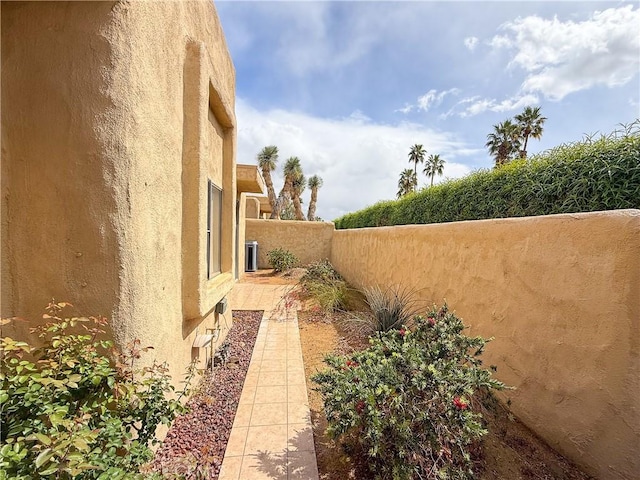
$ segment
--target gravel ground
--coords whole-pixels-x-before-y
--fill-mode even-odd
[[[226,341],[229,346],[226,363],[215,367],[203,377],[197,391],[188,402],[190,412],[176,419],[169,430],[165,440],[157,452],[151,466],[153,470],[168,478],[179,475],[187,479],[217,479],[237,408],[263,312],[253,311],[233,311],[233,324]]]

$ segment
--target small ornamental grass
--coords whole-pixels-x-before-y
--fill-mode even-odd
[[[273,268],[275,272],[285,272],[291,269],[296,266],[299,262],[298,258],[294,254],[287,250],[279,247],[279,248],[274,249],[267,252],[267,258],[269,265]]]
[[[300,280],[301,287],[318,303],[321,310],[326,314],[345,309],[349,296],[350,290],[347,284],[342,277],[334,268],[328,260],[318,261],[307,266],[307,270]]]
[[[379,479],[473,479],[470,446],[487,433],[474,398],[478,390],[503,389],[505,385],[491,377],[491,372],[482,368],[480,358],[487,340],[480,337],[468,337],[463,334],[464,324],[446,306],[431,310],[426,317],[416,317],[412,328],[402,327],[371,338],[369,348],[346,357],[333,355],[326,358],[329,369],[312,377],[323,397],[330,436],[341,440],[357,442],[368,456],[372,473]]]
[[[179,400],[188,387],[176,398],[165,365],[154,364],[150,367],[138,368],[135,361],[151,347],[142,348],[137,340],[120,353],[115,351],[110,341],[99,340],[107,323],[103,317],[65,318],[61,312],[71,304],[51,302],[47,308],[46,323],[31,330],[40,338],[41,347],[36,348],[26,343],[6,337],[0,339],[2,354],[0,361],[0,440],[0,479],[36,479],[40,478],[77,479],[126,479],[149,478],[138,473],[140,466],[152,458],[153,453],[149,446],[158,443],[155,437],[156,427],[161,424],[169,425],[176,416],[186,410]],[[194,373],[190,369],[189,380]]]
[[[363,289],[367,305],[370,309],[370,313],[366,315],[356,317],[351,320],[351,324],[360,325],[368,334],[385,332],[395,329],[399,329],[404,326],[411,326],[414,318],[422,310],[417,299],[417,294],[411,289],[395,286],[384,289],[376,286]]]

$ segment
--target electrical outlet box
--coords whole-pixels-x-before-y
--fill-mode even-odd
[[[215,308],[215,312],[219,314],[223,314],[226,312],[227,308],[228,302],[226,297],[225,297],[216,304]]]

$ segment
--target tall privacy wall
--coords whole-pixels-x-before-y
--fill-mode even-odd
[[[247,218],[246,223],[246,231],[245,235],[246,241],[258,241],[258,268],[265,269],[270,268],[267,259],[267,252],[276,248],[284,248],[295,254],[302,266],[312,262],[330,258],[331,252],[331,241],[334,230],[334,223],[318,222],[253,219]]]
[[[330,259],[338,271],[355,287],[400,285],[418,290],[421,297],[435,303],[446,302],[464,319],[472,334],[496,338],[487,346],[485,365],[497,365],[497,378],[517,388],[502,395],[511,399],[513,412],[554,447],[600,479],[637,479],[640,471],[640,210],[617,211],[408,226],[333,231]]]

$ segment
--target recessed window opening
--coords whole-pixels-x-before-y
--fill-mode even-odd
[[[213,278],[221,272],[221,239],[222,217],[222,190],[217,187],[211,180],[208,180],[207,213],[207,279]]]

